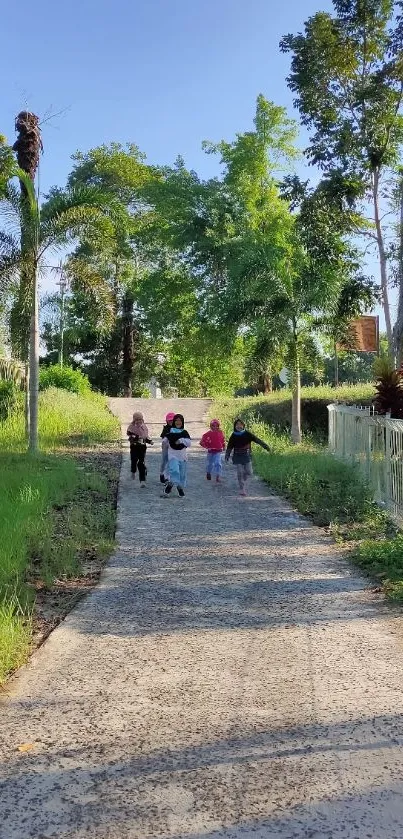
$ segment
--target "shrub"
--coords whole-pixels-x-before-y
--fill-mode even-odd
[[[391,417],[395,419],[403,419],[403,388],[401,378],[401,372],[395,369],[389,358],[379,358],[374,366],[377,379],[376,387],[377,395],[374,402],[375,410],[380,414],[384,415],[390,413]]]
[[[5,421],[15,408],[18,402],[18,390],[15,384],[12,380],[0,380],[0,420]]]
[[[39,380],[39,386],[40,390],[44,390],[50,387],[54,387],[76,393],[76,394],[85,395],[91,391],[91,387],[87,376],[80,371],[68,366],[61,367],[58,365],[52,365],[52,366],[41,368]]]

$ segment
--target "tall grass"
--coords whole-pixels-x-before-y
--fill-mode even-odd
[[[30,580],[36,576],[49,586],[60,576],[73,576],[79,573],[78,553],[88,544],[100,553],[105,552],[113,537],[114,514],[108,499],[107,481],[91,468],[81,466],[71,453],[119,439],[118,423],[107,410],[105,398],[94,395],[83,397],[50,388],[40,396],[40,433],[41,455],[33,458],[26,453],[24,437],[24,420],[21,410],[0,424],[0,682],[10,670],[17,666],[26,658],[31,631],[30,620],[33,596]],[[72,503],[77,496],[77,504]]]
[[[301,388],[301,400],[307,400],[349,402],[364,402],[372,399],[375,395],[375,389],[372,384],[363,383],[354,385],[343,385],[337,388],[333,388],[327,385],[321,386],[313,386]],[[241,410],[249,408],[255,404],[265,402],[272,404],[277,404],[291,399],[292,395],[291,391],[287,388],[282,388],[271,393],[265,396],[237,397],[237,404],[241,406]],[[234,401],[230,399],[216,400],[221,403]]]
[[[336,389],[329,387],[316,387],[302,388],[301,397],[301,408],[302,426],[304,433],[308,432],[322,442],[327,439],[328,419],[328,405],[335,400],[352,404],[359,403],[370,404],[375,395],[375,391],[373,385],[357,385],[353,386],[346,386]],[[238,411],[242,412],[247,418],[253,416],[259,421],[274,427],[280,431],[288,431],[291,426],[291,391],[284,389],[265,396],[238,398],[237,403]],[[224,411],[232,403],[232,399],[223,399],[216,402],[219,410],[221,406]]]
[[[362,479],[356,468],[337,460],[311,435],[306,435],[302,444],[295,446],[291,444],[289,435],[262,421],[253,414],[254,401],[249,399],[218,400],[211,408],[211,415],[220,417],[227,435],[231,432],[234,418],[241,415],[247,422],[248,428],[270,445],[271,450],[269,454],[255,446],[253,454],[255,471],[275,489],[287,497],[299,511],[321,526],[330,526],[336,538],[349,543],[351,559],[365,572],[380,583],[387,598],[396,601],[403,601],[403,535],[396,532],[396,528],[385,513],[374,503],[371,489]],[[344,395],[349,402],[352,389]]]

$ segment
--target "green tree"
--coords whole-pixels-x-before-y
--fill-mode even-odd
[[[335,15],[319,11],[306,22],[303,34],[285,36],[281,42],[281,50],[292,53],[291,70],[288,80],[290,88],[296,95],[295,104],[301,115],[302,123],[310,132],[310,145],[307,151],[310,161],[321,168],[327,175],[329,189],[333,190],[347,210],[360,202],[370,200],[374,215],[369,225],[357,224],[355,229],[376,241],[379,258],[381,291],[390,351],[393,351],[393,335],[388,293],[388,252],[384,222],[382,218],[382,200],[383,180],[396,165],[403,136],[402,102],[403,98],[402,68],[403,42],[402,3],[391,0],[333,0]]]
[[[91,230],[91,237],[81,238],[80,244],[68,262],[68,271],[71,278],[74,293],[78,291],[80,296],[87,294],[89,302],[97,306],[101,300],[105,307],[101,307],[103,326],[98,335],[99,350],[104,362],[109,359],[107,377],[110,386],[115,376],[112,392],[130,396],[136,356],[139,352],[141,313],[137,305],[136,296],[139,277],[143,269],[143,259],[139,244],[139,231],[148,215],[148,209],[141,200],[140,188],[154,176],[152,170],[144,163],[144,157],[135,145],[129,143],[126,147],[113,143],[92,149],[86,154],[76,153],[73,158],[75,164],[68,181],[69,186],[82,185],[100,189],[104,195],[108,195],[111,227],[107,236],[103,225]]]
[[[292,179],[293,196],[287,180],[281,194],[277,178],[281,173],[279,162],[281,158],[285,166],[290,156],[289,146],[295,131],[282,108],[268,107],[260,96],[257,105],[254,131],[237,137],[233,143],[217,145],[224,167],[223,188],[234,196],[235,211],[227,227],[228,235],[222,246],[226,268],[225,282],[218,291],[213,281],[208,286],[211,313],[216,312],[221,323],[252,327],[259,321],[266,324],[267,335],[275,334],[278,345],[284,348],[284,359],[290,370],[293,394],[292,407],[292,439],[298,443],[301,438],[300,401],[300,385],[301,369],[311,364],[315,349],[312,339],[315,320],[335,307],[341,291],[354,266],[344,235],[343,215],[336,205],[330,203],[327,191],[321,184],[315,191]]]
[[[7,143],[7,141],[4,135],[0,134],[0,199],[5,196],[8,184],[15,171],[15,160],[12,149]]]
[[[245,375],[246,383],[257,393],[269,394],[273,388],[273,378],[280,373],[284,363],[286,348],[277,331],[275,322],[264,319],[258,318],[255,324],[251,326],[245,339],[246,350],[245,365]]]

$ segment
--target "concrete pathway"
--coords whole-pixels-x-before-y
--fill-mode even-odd
[[[130,480],[127,453],[122,468],[117,549],[99,587],[71,613],[12,684],[1,706],[0,839],[239,839],[303,839],[403,839],[403,619],[385,606],[340,559],[333,543],[255,479],[248,499],[237,499],[233,472],[228,468],[225,487],[210,485],[204,480],[203,453],[195,446],[190,458],[190,480],[186,498],[159,499],[158,476],[159,447],[148,453],[149,481],[146,491]],[[195,436],[200,433],[207,403],[185,400],[174,405],[182,409]],[[140,403],[156,436],[170,402]],[[134,403],[115,399],[112,404],[124,423],[129,421]],[[20,744],[33,744],[31,751],[17,751]]]

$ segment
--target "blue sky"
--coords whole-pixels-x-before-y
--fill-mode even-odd
[[[188,165],[207,175],[215,171],[216,162],[201,151],[201,140],[228,138],[250,127],[257,94],[261,92],[277,103],[292,108],[292,97],[285,83],[290,58],[279,53],[278,42],[283,34],[300,30],[305,19],[319,9],[331,9],[331,0],[150,0],[72,0],[60,3],[49,0],[22,0],[15,4],[7,4],[2,12],[2,49],[0,57],[0,78],[9,80],[2,88],[1,129],[12,142],[14,116],[21,108],[28,108],[43,117],[50,108],[53,112],[66,111],[42,127],[45,152],[41,162],[41,186],[44,191],[52,184],[63,184],[71,167],[70,155],[77,149],[84,150],[111,140],[136,142],[151,162],[169,163],[181,152]]]

